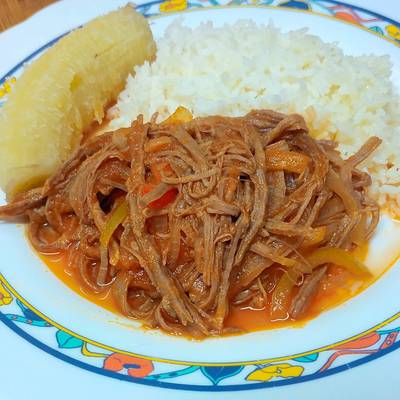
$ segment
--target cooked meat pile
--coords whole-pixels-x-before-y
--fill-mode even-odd
[[[173,117],[162,123],[144,123],[140,116],[129,128],[89,138],[42,187],[25,192],[0,209],[0,219],[29,218],[29,237],[36,249],[45,252],[68,250],[70,265],[87,289],[98,292],[110,289],[123,314],[172,333],[201,337],[226,333],[224,322],[232,306],[265,308],[272,320],[299,319],[304,315],[331,263],[340,265],[359,275],[369,273],[351,253],[352,249],[368,240],[376,227],[379,217],[379,208],[365,193],[371,182],[370,176],[356,168],[381,142],[373,136],[351,157],[342,160],[334,141],[318,141],[312,138],[302,117],[296,114],[287,115],[267,110],[258,110],[237,118],[213,116],[182,121]]]

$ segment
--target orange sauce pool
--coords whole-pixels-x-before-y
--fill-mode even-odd
[[[294,321],[289,319],[277,321],[271,321],[268,308],[259,309],[231,307],[230,312],[225,322],[225,327],[237,328],[243,331],[247,332],[286,327],[302,327],[310,320],[316,317],[321,313],[337,306],[360,293],[381,277],[386,270],[400,258],[400,253],[393,263],[382,261],[386,268],[379,274],[366,279],[359,279],[343,268],[331,266],[323,280],[317,293],[305,316],[300,320]],[[34,249],[41,259],[48,267],[61,281],[78,294],[91,302],[116,314],[122,315],[109,289],[101,293],[91,292],[83,286],[78,275],[67,266],[68,250],[50,254],[40,252]],[[108,131],[109,120],[105,119],[99,124],[95,122],[84,132],[82,142],[95,135]],[[355,249],[354,253],[360,261],[364,261],[368,253],[368,244]]]
[[[225,324],[230,327],[237,327],[247,332],[293,326],[301,327],[324,311],[334,307],[344,302],[350,298],[358,294],[365,289],[376,280],[375,276],[370,278],[364,279],[357,278],[352,274],[343,268],[335,266],[331,266],[322,281],[313,301],[306,314],[302,319],[296,321],[288,319],[277,321],[271,321],[269,317],[269,309],[264,309],[258,310],[247,308],[232,307]],[[354,253],[359,260],[364,261],[368,252],[368,245],[364,245],[354,251]]]
[[[305,317],[300,320],[295,321],[288,319],[280,321],[271,321],[269,317],[269,310],[265,308],[263,309],[257,309],[232,307],[225,324],[226,327],[238,328],[245,332],[279,328],[286,326],[302,326],[309,320],[314,318],[324,311],[334,307],[342,303],[352,297],[358,294],[365,289],[376,280],[380,276],[374,276],[370,278],[360,280],[343,268],[332,266],[323,280],[310,308]],[[71,289],[88,300],[114,313],[121,315],[120,311],[109,290],[102,293],[94,293],[84,288],[75,272],[69,268],[67,263],[68,251],[62,251],[62,252],[50,254],[38,253],[39,256],[56,276]],[[355,254],[360,260],[364,260],[368,252],[368,246],[366,245],[356,249]]]

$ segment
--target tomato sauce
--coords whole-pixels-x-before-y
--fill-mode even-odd
[[[366,278],[356,277],[345,269],[337,266],[331,266],[322,281],[311,305],[302,319],[295,321],[288,318],[277,321],[271,320],[270,313],[268,307],[257,309],[246,307],[231,307],[230,312],[225,322],[225,327],[237,328],[245,332],[279,328],[290,326],[295,327],[300,327],[323,312],[339,305],[360,293],[377,280],[390,266],[391,261],[381,260],[385,267],[382,273]],[[71,289],[89,301],[110,311],[117,314],[121,313],[109,289],[98,294],[86,288],[77,273],[68,266],[68,250],[50,254],[38,253],[39,256],[56,276]],[[82,142],[95,135],[108,130],[108,121],[106,120],[101,124],[95,123],[88,129],[83,138]],[[355,250],[355,254],[360,261],[364,261],[368,253],[368,244]]]
[[[375,276],[367,279],[361,279],[353,275],[345,269],[337,266],[331,266],[328,272],[321,283],[314,299],[306,314],[301,320],[295,321],[289,319],[277,321],[272,321],[270,317],[268,308],[259,309],[255,309],[248,307],[232,307],[225,323],[226,327],[238,328],[243,331],[248,332],[269,329],[280,328],[286,326],[302,326],[309,320],[317,316],[324,311],[332,308],[344,302],[350,298],[358,294],[379,278]],[[95,293],[86,289],[73,269],[69,268],[67,263],[68,255],[68,251],[49,254],[39,253],[40,257],[54,274],[69,287],[78,294],[90,301],[114,313],[120,314],[120,311],[109,290],[99,293]],[[357,257],[361,260],[365,259],[368,249],[367,245],[356,250]]]

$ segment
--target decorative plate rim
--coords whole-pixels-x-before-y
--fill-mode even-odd
[[[294,12],[305,14],[310,14],[344,24],[355,27],[395,45],[395,46],[400,47],[400,43],[398,39],[392,39],[368,28],[362,25],[357,25],[351,22],[316,11],[304,10],[294,8],[287,6],[277,6],[265,4],[255,3],[254,4],[222,5],[212,5],[213,9],[251,8],[266,9],[274,9],[281,8]],[[325,2],[333,3],[339,6],[349,7],[362,12],[367,13],[392,23],[397,26],[400,24],[394,20],[388,17],[385,17],[379,14],[361,7],[359,7],[341,2],[332,0],[325,0]],[[192,12],[203,11],[206,7],[199,6],[183,10],[185,11],[169,11],[167,15],[173,15]],[[159,5],[165,3],[165,0],[157,0],[137,5],[136,7],[140,12],[140,8],[150,5]],[[147,17],[149,20],[153,20],[165,17],[165,15],[152,15]],[[253,1],[251,0],[231,0],[232,3],[236,1]],[[305,1],[315,2],[319,0],[302,0]],[[206,1],[212,2],[215,0],[207,0]],[[262,0],[253,0],[256,1],[264,1]]]
[[[290,360],[296,358],[305,357],[311,354],[323,352],[343,345],[363,337],[384,327],[400,318],[400,311],[394,314],[383,321],[359,333],[342,340],[307,351],[285,356],[273,357],[263,359],[242,361],[226,362],[207,362],[185,361],[167,358],[163,358],[148,356],[141,354],[124,350],[93,340],[71,330],[53,320],[37,309],[24,298],[6,279],[0,271],[0,285],[3,284],[11,293],[18,300],[25,306],[50,325],[59,329],[78,339],[103,349],[118,353],[153,361],[177,365],[189,366],[223,366],[256,365]],[[0,315],[2,314],[0,309]]]
[[[4,314],[0,309],[0,320],[13,331],[35,346],[60,359],[87,370],[111,377],[146,385],[185,390],[208,391],[224,391],[247,390],[288,385],[317,379],[343,371],[368,362],[391,352],[400,347],[400,340],[396,340],[399,333],[400,327],[380,331],[379,329],[399,319],[400,312],[371,328],[349,338],[320,348],[293,355],[260,360],[217,363],[190,362],[157,358],[120,350],[88,339],[56,323],[37,310],[13,288],[0,272],[0,307],[7,294],[14,297],[21,308],[32,312],[31,316],[36,316],[39,322],[43,320],[42,326],[58,328],[58,333],[69,335],[68,340],[74,338],[79,341],[82,355],[88,357],[102,357],[106,358],[102,367],[83,362],[47,345],[17,325],[17,322],[33,323],[29,320],[22,321],[17,318],[23,316]],[[270,4],[242,4],[252,0],[234,0],[229,4],[219,4],[216,0],[201,0],[203,4],[191,3],[187,0],[157,0],[137,5],[136,9],[150,19],[190,11],[198,11],[213,8],[236,8],[245,7],[249,8],[288,9],[292,11],[307,13],[349,24],[375,35],[397,46],[400,46],[400,41],[387,30],[388,37],[379,26],[380,32],[369,27],[357,24],[309,9],[303,11],[287,4],[303,3],[307,5],[321,3],[343,7],[347,10],[355,10],[376,18],[382,22],[389,23],[400,31],[400,24],[392,19],[364,8],[333,0],[279,1],[278,5],[270,5],[277,0],[260,0]],[[335,355],[342,346],[375,334],[380,337],[372,345],[359,348],[353,348],[354,354],[359,354],[364,356],[350,362],[331,368],[321,369],[313,373],[302,375],[304,367],[297,365],[273,363],[292,360],[299,364],[316,361],[308,357],[325,352],[336,351],[329,359]],[[129,372],[133,367],[126,367],[124,363],[122,368],[127,370],[127,374],[105,367],[106,361],[115,355],[131,357],[140,360],[164,364],[190,366],[184,370],[159,374],[136,376]],[[0,80],[0,99],[8,92],[4,88],[11,76],[25,64],[68,33],[69,31],[46,43],[26,57],[7,72]],[[161,380],[193,373],[200,369],[213,385],[165,382]],[[239,374],[247,366],[258,367],[244,379],[258,383],[227,384],[218,386],[219,381]],[[272,376],[267,379],[249,379],[250,376],[260,370]],[[114,352],[110,354],[96,353],[88,349],[88,344]],[[296,372],[289,372],[288,376],[278,373],[283,368],[297,368]],[[212,368],[227,369],[221,376],[214,375]],[[382,335],[384,340],[377,349],[373,348],[380,340]],[[77,347],[61,346],[57,335],[58,347],[68,349]],[[170,9],[163,10],[162,5],[171,5]],[[155,14],[151,14],[152,7],[156,9]]]
[[[353,336],[350,341],[346,340],[337,345],[333,350],[329,349],[325,350],[332,353],[325,364],[314,373],[302,374],[307,365],[317,360],[311,356],[319,353],[309,353],[303,357],[290,358],[291,364],[282,363],[276,364],[272,361],[260,366],[255,363],[251,365],[233,365],[192,363],[181,365],[188,367],[181,370],[174,370],[170,372],[137,377],[110,369],[105,366],[107,360],[113,357],[124,357],[123,353],[102,354],[88,349],[87,344],[81,340],[82,345],[62,345],[57,334],[67,334],[68,340],[74,339],[66,331],[58,330],[56,334],[59,349],[50,346],[18,326],[17,322],[28,324],[44,322],[39,316],[38,320],[33,319],[35,314],[29,313],[30,320],[16,314],[5,314],[0,311],[0,320],[10,329],[36,347],[59,359],[91,372],[125,381],[137,383],[144,385],[173,389],[196,391],[240,391],[284,386],[318,379],[354,368],[390,353],[400,347],[400,340],[395,340],[399,337],[400,325],[393,329],[379,330],[384,326],[400,319],[400,313],[396,314],[382,323],[360,335]],[[191,374],[200,370],[205,376],[216,369],[220,371],[228,370],[229,374],[224,373],[221,380],[239,374],[246,367],[257,367],[244,375],[245,381],[258,370],[277,366],[282,368],[297,368],[302,373],[295,373],[287,379],[269,380],[253,383],[244,383],[224,385],[218,385],[219,381],[211,376],[211,384],[197,384],[165,382],[164,379]],[[364,354],[365,356],[332,368],[330,360],[335,359],[336,354],[340,353],[347,343],[368,340],[372,345],[362,346],[353,350],[355,354]],[[68,350],[75,349],[80,346],[82,347],[82,355],[90,358],[104,357],[106,359],[103,364],[95,365],[69,355]],[[4,284],[9,291],[10,284],[0,274],[0,294],[4,294]],[[131,357],[134,362],[140,359],[146,360],[152,364],[160,361],[143,357]],[[178,364],[167,360],[161,362],[165,364],[169,364],[175,369]],[[37,326],[50,328],[55,327],[47,322]],[[18,295],[17,302],[19,296],[13,289],[10,295]],[[379,344],[378,348],[373,348],[375,344]],[[371,342],[371,337],[376,339]],[[296,360],[296,365],[292,362]]]

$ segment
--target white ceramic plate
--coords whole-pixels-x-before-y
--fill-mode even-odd
[[[395,351],[400,345],[400,299],[398,292],[400,277],[400,263],[395,265],[367,290],[339,307],[323,314],[300,329],[283,329],[253,333],[241,336],[195,342],[137,329],[135,323],[91,304],[72,291],[56,278],[31,250],[24,237],[23,227],[0,223],[0,319],[4,324],[0,325],[0,399],[81,398],[88,396],[94,399],[122,398],[129,394],[143,394],[145,399],[159,397],[163,399],[225,397],[245,399],[250,397],[289,398],[320,398],[375,398],[378,394],[391,397],[400,387],[393,370],[400,360],[400,352]],[[396,21],[382,15],[400,16],[399,7],[389,1],[371,11],[362,8],[330,0],[289,1],[277,0],[247,1],[203,0],[197,1],[173,0],[168,2],[155,1],[137,6],[138,10],[150,18],[153,31],[157,38],[172,20],[182,14],[186,25],[194,26],[205,20],[211,20],[218,24],[245,18],[260,21],[271,20],[284,30],[306,27],[326,41],[337,41],[347,54],[390,54],[394,65],[393,80],[400,83],[400,64],[399,53],[400,27]],[[7,57],[1,60],[1,94],[5,95],[12,81],[4,78],[18,77],[25,62],[29,61],[54,43],[60,36],[89,19],[125,3],[125,1],[103,1],[91,2],[63,1],[45,10],[21,25],[0,35],[0,51]],[[384,219],[374,240],[370,256],[371,266],[378,269],[398,256],[398,242],[386,239],[400,237],[400,229],[388,219]],[[384,264],[380,262],[380,255],[385,255]]]

